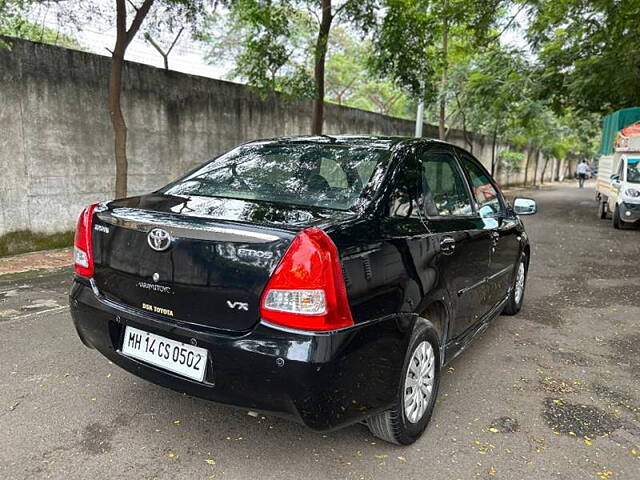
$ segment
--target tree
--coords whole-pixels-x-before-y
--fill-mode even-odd
[[[58,30],[47,27],[42,24],[38,24],[25,18],[33,4],[41,2],[22,0],[0,0],[0,35],[3,36],[19,38],[74,49],[81,50],[82,48],[75,38],[68,34],[64,34]],[[0,39],[0,48],[5,47],[11,47],[8,43]]]
[[[434,89],[430,87],[434,84],[435,67],[435,59],[433,50],[434,34],[428,12],[429,0],[385,0],[385,13],[374,35],[374,50],[370,60],[370,64],[373,71],[380,75],[390,79],[397,87],[402,89],[417,99],[434,99]]]
[[[119,198],[127,196],[128,178],[128,162],[126,149],[127,139],[127,128],[121,105],[123,69],[126,49],[136,35],[155,3],[157,8],[163,12],[154,12],[171,19],[180,18],[184,21],[192,20],[203,11],[204,2],[197,3],[186,0],[144,0],[139,7],[130,2],[127,4],[125,0],[116,0],[116,41],[112,53],[111,69],[109,81],[108,103],[111,122],[114,129],[114,146],[116,169],[116,176],[115,195]],[[132,23],[128,22],[128,15],[133,15]]]
[[[602,0],[540,0],[533,2],[532,21],[528,28],[528,36],[540,60],[539,76],[541,81],[541,96],[552,99],[554,109],[558,112],[567,107],[583,112],[608,113],[615,110],[640,104],[640,30],[636,22],[640,15],[640,2],[633,0],[622,1]]]
[[[127,27],[127,8],[125,0],[116,0],[116,27],[117,31],[116,42],[112,54],[111,69],[109,81],[108,100],[110,118],[114,131],[114,146],[116,169],[116,177],[115,194],[117,198],[126,197],[127,193],[128,173],[128,162],[126,150],[127,134],[127,128],[121,105],[122,83],[122,76],[126,49],[137,33],[155,0],[145,0],[139,8],[135,8],[135,14],[132,23]]]
[[[0,27],[0,35],[28,40],[78,50],[82,50],[82,46],[76,39],[69,35],[61,33],[60,31],[30,22],[21,17],[17,16],[6,22]]]
[[[439,95],[439,139],[446,140],[446,110],[447,100],[446,95],[451,55],[455,53],[455,47],[467,51],[471,48],[477,50],[486,44],[489,40],[489,33],[500,15],[502,0],[489,1],[485,0],[441,0],[434,3],[432,14],[436,28],[440,36],[439,63],[440,76]]]
[[[314,78],[316,90],[313,105],[311,128],[311,133],[315,135],[322,135],[324,116],[325,82],[325,63],[330,32],[333,23],[341,18],[364,31],[370,29],[375,22],[375,0],[343,0],[343,3],[334,6],[331,0],[321,0],[321,12],[317,39],[314,52]]]
[[[230,63],[233,67],[228,78],[240,80],[259,90],[263,94],[273,91],[277,91],[291,97],[300,98],[312,98],[314,94],[313,81],[309,73],[311,66],[309,55],[313,41],[314,24],[307,12],[292,8],[284,2],[276,3],[254,0],[238,0],[228,3],[228,10],[223,14],[217,13],[208,17],[205,27],[197,37],[210,46],[206,58],[211,64]]]
[[[446,111],[450,64],[453,56],[459,56],[464,48],[475,51],[495,37],[489,38],[488,34],[500,16],[503,1],[499,0],[488,1],[484,0],[386,0],[386,11],[375,40],[376,51],[372,64],[377,71],[393,79],[398,86],[409,92],[418,99],[429,99],[438,98],[438,119],[440,139],[446,139]]]
[[[476,131],[483,131],[492,137],[491,173],[495,175],[498,167],[497,140],[517,120],[518,104],[527,97],[532,79],[527,61],[517,50],[511,50],[500,46],[496,47],[475,57],[467,78],[464,94],[466,97],[465,102],[473,106],[473,110],[468,115],[470,121]]]
[[[273,78],[290,60],[295,51],[287,48],[296,32],[295,23],[296,19],[306,15],[307,19],[315,18],[315,38],[311,47],[312,53],[313,87],[313,107],[311,125],[311,134],[321,134],[324,120],[325,76],[326,60],[332,27],[339,22],[348,22],[351,28],[364,32],[368,31],[375,22],[375,0],[343,0],[339,5],[330,0],[248,0],[227,1],[231,17],[242,19],[243,27],[254,34],[250,36],[241,34],[242,44],[242,58],[237,62],[237,66],[253,85],[261,83],[260,72],[271,72]],[[303,69],[298,69],[297,78],[303,77]]]
[[[194,24],[197,19],[201,18],[207,5],[215,5],[215,0],[192,1],[188,0],[141,0],[138,6],[131,0],[115,0],[115,15],[116,41],[111,53],[111,66],[108,91],[108,109],[114,132],[114,147],[116,170],[116,182],[115,191],[116,197],[124,197],[127,193],[127,171],[128,165],[126,149],[127,129],[121,103],[124,58],[128,46],[136,35],[145,20],[151,26],[150,30],[158,30],[167,29],[171,32],[177,23],[189,23]],[[55,4],[58,21],[64,20],[64,25],[79,28],[84,24],[98,18],[112,20],[107,4],[101,1],[72,2],[68,0],[0,0],[0,26],[6,25],[8,18],[13,18],[20,13],[25,14],[35,8],[41,7],[46,8],[50,3]],[[131,23],[127,20],[132,17]]]
[[[168,61],[168,57],[173,49],[177,43],[181,35],[184,30],[184,27],[181,27],[178,32],[169,46],[166,50],[156,41],[154,40],[152,36],[149,32],[145,32],[144,38],[157,50],[162,57],[164,62],[164,66],[165,70],[169,69]]]
[[[329,43],[325,80],[327,97],[340,105],[349,103],[357,94],[358,90],[366,80],[365,76],[367,71],[366,60],[370,51],[370,46],[369,42],[356,39],[345,29],[340,27],[334,29],[334,33]]]
[[[510,174],[519,173],[522,169],[522,164],[525,157],[524,153],[507,150],[503,150],[505,151],[500,152],[499,159],[501,170],[506,174],[507,178],[507,184],[509,183],[508,179]]]

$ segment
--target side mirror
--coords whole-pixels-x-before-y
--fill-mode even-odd
[[[617,174],[613,174],[611,175],[610,176],[610,180],[613,181],[620,181],[620,176]]]
[[[513,208],[514,212],[518,215],[532,215],[537,213],[537,205],[535,200],[528,198],[520,197],[516,197],[513,202]]]

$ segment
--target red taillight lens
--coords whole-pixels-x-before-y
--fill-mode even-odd
[[[92,204],[83,210],[78,219],[74,241],[74,267],[77,274],[89,278],[93,276],[94,271],[94,267],[92,249],[92,231],[93,215],[97,204]]]
[[[261,301],[261,317],[266,321],[293,328],[307,330],[331,330],[353,325],[353,321],[348,302],[338,251],[326,233],[316,228],[308,228],[299,233],[295,238],[271,277],[263,293]]]

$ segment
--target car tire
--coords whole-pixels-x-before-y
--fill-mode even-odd
[[[523,303],[525,291],[527,275],[528,273],[528,258],[526,254],[522,254],[518,263],[508,298],[502,313],[506,315],[516,315],[521,310]]]
[[[608,210],[606,201],[600,201],[599,204],[599,218],[602,219],[606,219],[607,217],[607,210]]]
[[[429,322],[421,321],[415,326],[408,348],[394,405],[390,409],[368,418],[366,422],[369,429],[373,435],[388,442],[400,445],[410,445],[420,438],[430,421],[436,401],[440,378],[440,355],[438,333]],[[415,382],[418,373],[418,382],[427,389],[430,382],[430,389],[427,394],[423,389],[410,384]],[[405,401],[408,405],[405,409]],[[421,370],[424,374],[420,375]]]
[[[614,229],[621,229],[623,228],[622,221],[620,217],[620,213],[618,205],[616,203],[612,216],[612,224]]]

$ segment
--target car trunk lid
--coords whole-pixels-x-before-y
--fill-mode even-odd
[[[260,298],[269,278],[298,232],[309,226],[326,227],[355,216],[352,212],[232,199],[151,194],[112,202],[96,211],[92,234],[95,271],[94,279],[100,294],[115,302],[181,322],[233,332],[248,331],[259,321]],[[159,229],[171,236],[170,245],[165,249],[154,249],[150,231]]]

